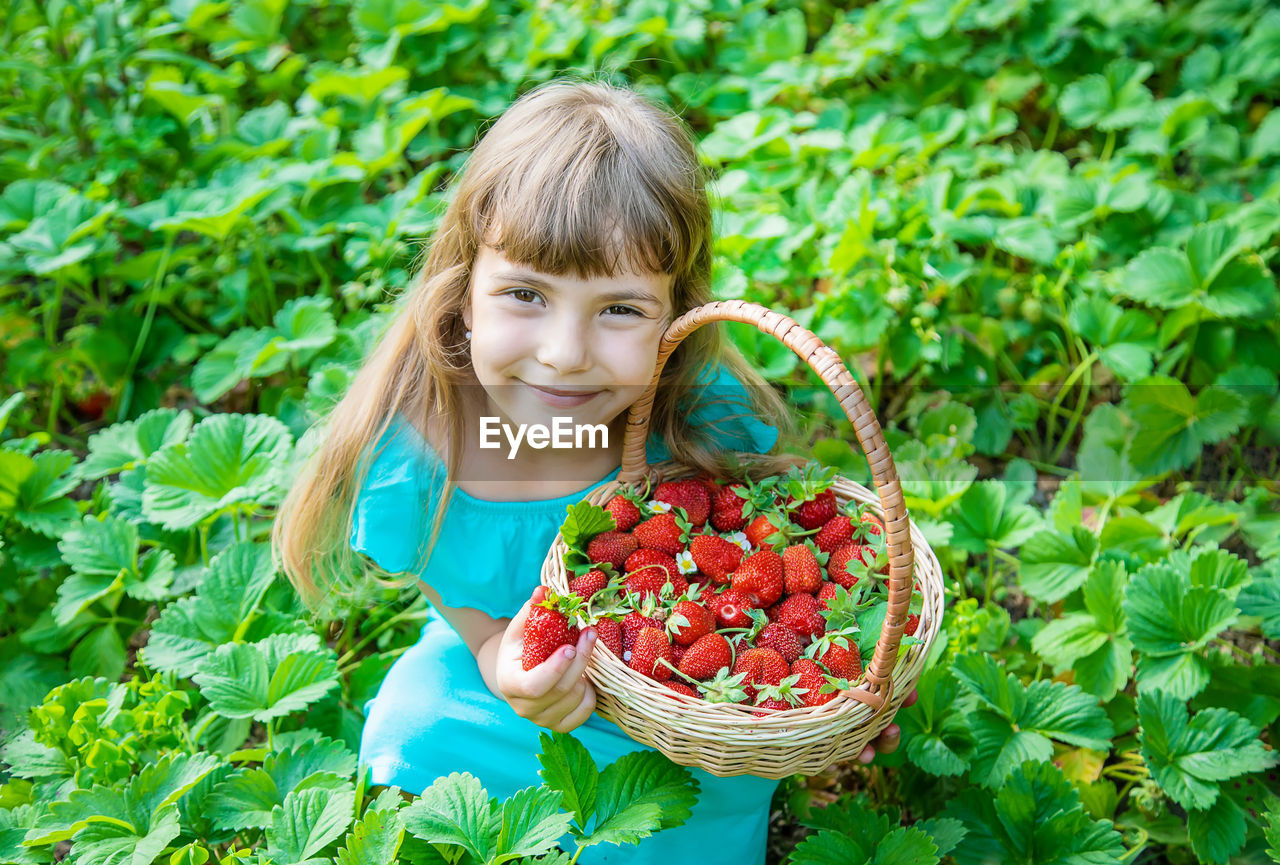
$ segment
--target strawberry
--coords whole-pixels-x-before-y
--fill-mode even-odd
[[[836,597],[837,593],[838,584],[830,582],[824,582],[820,588],[816,596],[820,603],[821,609],[829,609],[827,602]]]
[[[688,536],[689,524],[673,513],[660,513],[640,523],[634,528],[632,535],[641,548],[657,550],[674,557],[684,550]]]
[[[798,676],[797,688],[805,688],[802,699],[805,706],[816,706],[825,704],[835,699],[838,694],[835,690],[828,693],[822,693],[821,688],[827,683],[827,679],[822,670],[814,661],[807,659],[800,659],[791,665],[792,674]]]
[[[644,570],[649,570],[665,579],[674,579],[681,576],[678,567],[674,558],[660,551],[648,549],[640,549],[631,554],[625,561],[622,569],[624,574],[630,574]]]
[[[823,635],[827,622],[820,612],[822,605],[815,596],[806,594],[795,594],[784,599],[777,620],[805,638],[813,639]]]
[[[729,589],[709,601],[709,607],[715,613],[718,625],[722,628],[743,628],[752,626],[752,620],[748,611],[754,608],[754,604],[750,597],[744,593],[733,589]]]
[[[675,507],[683,508],[692,527],[699,528],[705,525],[710,511],[710,498],[704,485],[693,479],[683,479],[660,483],[652,495],[655,500],[665,502]]]
[[[859,579],[857,572],[865,572],[865,566],[874,563],[874,552],[869,548],[855,542],[850,542],[839,546],[831,552],[828,562],[828,577],[832,582],[850,589]]]
[[[829,669],[834,676],[846,679],[852,682],[860,676],[862,671],[861,659],[856,644],[850,643],[848,649],[833,642],[823,651],[816,654],[816,660]]]
[[[575,644],[579,636],[579,629],[571,624],[566,611],[574,609],[574,605],[567,603],[568,598],[562,598],[548,592],[543,600],[531,604],[525,622],[523,634],[522,666],[525,671],[530,670],[544,662],[562,646]]]
[[[783,602],[780,600],[765,608],[764,612],[769,622],[775,622],[779,621],[778,617]]]
[[[871,535],[884,536],[884,528],[882,520],[874,514],[868,511],[865,511],[860,514],[860,521],[866,525],[866,532]]]
[[[608,583],[608,577],[604,572],[598,569],[593,569],[580,576],[576,577],[569,582],[569,588],[570,592],[577,595],[584,600],[588,600],[598,591],[604,588]]]
[[[621,623],[612,618],[601,618],[593,625],[596,629],[599,641],[604,645],[617,657],[621,658],[623,654],[623,635]]]
[[[670,679],[673,669],[662,661],[671,663],[673,659],[671,645],[662,629],[646,627],[641,629],[637,634],[631,652],[631,657],[628,663],[631,668],[658,681]]]
[[[708,679],[713,677],[723,668],[727,668],[732,662],[732,649],[724,636],[714,633],[709,633],[700,638],[687,648],[678,664],[679,671],[690,678],[697,679]]]
[[[784,529],[787,523],[786,518],[774,510],[755,517],[746,527],[745,532],[748,541],[754,548],[769,548],[784,538]]]
[[[634,528],[641,518],[641,512],[636,502],[623,495],[619,494],[610,499],[605,508],[614,518],[617,530],[627,532]]]
[[[790,504],[795,504],[791,519],[806,530],[818,529],[838,513],[837,503],[834,491],[829,489],[817,494],[813,499],[797,502],[793,500]]]
[[[677,597],[687,590],[688,584],[678,573],[674,573],[675,568],[659,563],[653,563],[638,568],[628,573],[625,579],[626,590],[640,597],[646,596],[663,597],[664,587],[669,583],[673,588],[667,592],[667,596]],[[636,555],[650,551],[639,551]],[[668,576],[669,571],[674,575]]]
[[[914,635],[918,629],[919,621],[919,616],[913,613],[908,616],[904,629],[904,633],[908,635]]]
[[[763,607],[773,604],[782,595],[784,588],[784,569],[782,557],[769,549],[757,551],[746,557],[738,568],[731,576],[732,588],[753,596],[754,603],[758,606]]]
[[[689,647],[699,639],[715,630],[716,618],[707,608],[696,602],[684,600],[674,604],[671,616],[667,619],[666,626],[674,643]]]
[[[777,623],[771,623],[763,628],[757,636],[755,642],[758,647],[772,649],[790,664],[801,656],[803,649],[796,631],[783,624]]]
[[[690,546],[690,552],[698,569],[719,584],[729,583],[729,576],[741,563],[743,552],[741,547],[721,537],[714,535],[701,534],[693,537]]]
[[[711,500],[710,523],[719,532],[731,532],[740,530],[747,524],[747,519],[743,514],[746,488],[739,483],[717,489]],[[742,491],[744,495],[740,495],[735,491]]]
[[[640,631],[646,628],[662,629],[662,623],[655,619],[633,610],[624,617],[621,624],[623,639],[623,653],[632,651],[636,637]]]
[[[782,554],[784,570],[784,589],[788,594],[803,593],[816,593],[820,588],[823,577],[821,566],[813,548],[804,544],[795,544],[785,548]]]
[[[697,698],[700,695],[690,686],[681,682],[670,680],[661,682],[663,686],[674,692]]]
[[[628,557],[638,549],[639,545],[636,539],[631,535],[624,532],[614,531],[609,531],[596,536],[588,543],[587,550],[588,558],[593,562],[606,562],[610,564],[617,570],[621,571]]]
[[[812,540],[820,551],[830,553],[839,547],[850,542],[853,536],[853,527],[849,517],[843,514],[839,514],[822,525]]]
[[[751,648],[739,655],[733,669],[733,673],[747,673],[742,685],[750,699],[754,700],[757,693],[757,686],[766,684],[777,685],[789,674],[789,664],[775,651],[768,648]]]
[[[755,700],[757,706],[767,709],[776,710],[786,710],[804,705],[803,700],[805,689],[799,687],[800,675],[789,675],[777,685],[766,684],[759,687]],[[771,712],[755,712],[754,715],[761,717],[771,714]]]
[[[692,479],[701,484],[708,494],[708,499],[709,503],[721,488],[714,477],[708,473],[704,472]]]

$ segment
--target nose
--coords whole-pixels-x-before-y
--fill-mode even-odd
[[[555,317],[540,329],[536,354],[538,362],[556,370],[557,374],[564,376],[583,372],[591,367],[591,355],[588,336],[588,327],[573,316],[563,315]]]

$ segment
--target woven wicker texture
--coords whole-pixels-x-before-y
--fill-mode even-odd
[[[679,764],[699,767],[718,776],[749,774],[770,778],[819,773],[833,763],[856,757],[888,724],[918,678],[942,619],[943,571],[924,537],[908,518],[896,470],[877,418],[856,382],[836,353],[791,318],[756,304],[732,301],[711,303],[685,313],[671,324],[661,340],[654,377],[645,393],[629,410],[620,475],[585,499],[601,506],[622,488],[693,475],[692,469],[669,461],[649,467],[645,453],[650,411],[665,361],[687,335],[707,322],[736,321],[750,324],[782,341],[814,370],[834,394],[852,424],[870,466],[876,492],[841,476],[831,484],[840,505],[852,500],[868,505],[884,520],[889,560],[889,608],[873,656],[856,686],[823,706],[790,709],[756,717],[757,708],[735,704],[713,704],[675,693],[630,668],[598,641],[586,670],[597,691],[597,711],[641,743],[654,747]],[[569,575],[563,563],[568,547],[558,535],[543,564],[542,582],[556,592],[567,592]],[[924,600],[914,645],[899,652],[914,583]],[[750,462],[752,454],[738,454],[744,462]]]

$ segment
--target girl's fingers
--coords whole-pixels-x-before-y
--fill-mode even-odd
[[[568,692],[584,676],[596,638],[596,632],[594,628],[587,628],[579,636],[575,649],[575,656],[571,663],[565,668],[556,686],[563,692]]]
[[[589,682],[583,682],[583,692],[580,699],[569,713],[564,716],[559,723],[552,728],[561,732],[568,732],[582,725],[590,716],[594,710],[596,699],[595,691]]]
[[[875,750],[881,753],[887,754],[896,751],[900,743],[901,734],[900,727],[895,724],[891,724],[880,734],[875,743]]]
[[[903,702],[902,707],[908,707],[914,705],[918,699],[918,691],[914,687],[907,697]]]

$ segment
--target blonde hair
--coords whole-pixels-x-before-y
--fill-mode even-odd
[[[367,357],[345,396],[319,421],[320,444],[306,460],[278,512],[272,532],[273,556],[310,609],[331,611],[333,600],[361,603],[359,576],[391,589],[414,583],[431,555],[461,465],[463,386],[477,384],[466,348],[462,312],[468,305],[472,264],[486,239],[509,259],[554,275],[612,276],[622,268],[670,275],[675,315],[711,301],[712,223],[703,167],[684,121],[626,88],[601,81],[558,79],[533,89],[516,100],[480,139],[458,178],[424,264],[398,302],[389,327]],[[398,412],[424,430],[433,417],[447,428],[446,477],[429,532],[409,579],[386,580],[387,572],[359,561],[348,542],[356,499],[374,457],[371,446],[382,440]],[[664,367],[651,415],[650,431],[663,439],[673,460],[723,477],[728,457],[707,440],[708,430],[691,427],[680,394],[699,399],[698,375],[709,365],[724,364],[748,389],[751,413],[791,437],[794,429],[782,399],[723,338],[721,327],[702,327],[685,339]],[[779,469],[795,460],[780,458],[757,471]]]

